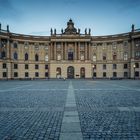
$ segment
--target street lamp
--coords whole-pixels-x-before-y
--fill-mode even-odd
[[[93,72],[93,77],[92,77],[94,80],[94,71],[95,65],[92,66]]]
[[[134,81],[135,79],[135,71],[136,65],[134,64],[133,66],[134,70]]]

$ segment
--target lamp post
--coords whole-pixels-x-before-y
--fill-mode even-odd
[[[134,64],[133,66],[134,70],[134,81],[135,79],[135,71],[136,65]]]
[[[92,77],[94,80],[94,71],[95,65],[92,66],[93,72],[93,77]]]

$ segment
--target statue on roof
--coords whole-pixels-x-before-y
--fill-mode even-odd
[[[132,25],[131,29],[132,27],[132,31],[133,33],[135,29],[135,25],[133,23]]]
[[[52,36],[53,32],[52,28],[51,27],[51,29],[50,31]]]
[[[85,30],[85,35],[87,35],[87,27]]]
[[[71,18],[67,23],[67,27],[64,32],[64,34],[77,34],[77,30],[74,26],[74,24]]]
[[[91,29],[89,27],[89,35],[91,35]]]

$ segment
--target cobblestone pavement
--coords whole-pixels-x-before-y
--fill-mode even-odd
[[[0,140],[59,140],[61,131],[62,123],[62,119],[64,122],[64,112],[69,114],[69,111],[74,113],[78,112],[82,134],[84,140],[140,140],[140,81],[136,80],[96,80],[68,80],[64,81],[58,80],[52,80],[48,81],[42,80],[38,81],[0,81]],[[73,88],[76,101],[76,107],[65,107],[68,93],[68,89],[70,81],[71,81]]]
[[[79,84],[75,83],[75,90],[77,106],[79,113],[80,120],[83,137],[84,140],[139,140],[140,138],[140,81],[128,81],[122,80],[124,81],[98,81],[86,82],[86,84],[79,83]],[[81,90],[80,85],[81,84],[83,85]]]

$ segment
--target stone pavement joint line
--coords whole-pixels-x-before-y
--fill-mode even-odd
[[[64,116],[62,122],[60,137],[60,140],[83,140],[80,124],[78,113],[78,111],[77,110],[68,110],[70,111],[65,110],[64,112]],[[76,108],[76,104],[74,92],[74,89],[72,85],[72,83],[70,80],[68,91],[67,100],[66,98],[66,103],[65,107],[67,108],[70,107],[72,109],[72,108]]]

